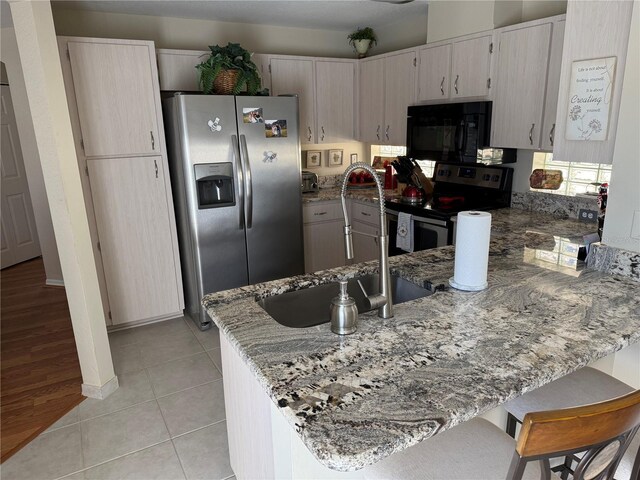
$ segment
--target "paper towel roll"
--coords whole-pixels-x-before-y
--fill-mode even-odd
[[[488,287],[487,278],[489,249],[491,225],[491,214],[486,212],[472,211],[464,211],[457,215],[454,276],[449,281],[450,285],[459,290],[472,291],[482,290]]]

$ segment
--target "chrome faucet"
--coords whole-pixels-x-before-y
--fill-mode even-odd
[[[368,295],[361,282],[358,283],[364,295],[367,306],[367,311],[378,308],[378,317],[386,319],[393,317],[393,307],[391,297],[391,289],[388,256],[388,239],[383,187],[376,172],[370,165],[363,163],[353,163],[345,170],[342,184],[341,195],[342,208],[345,224],[344,228],[346,255],[347,259],[354,259],[352,233],[378,238],[379,248],[379,293],[374,295]],[[378,236],[352,230],[350,223],[346,202],[346,191],[348,179],[352,171],[362,169],[372,174],[377,186],[379,198],[380,228]]]

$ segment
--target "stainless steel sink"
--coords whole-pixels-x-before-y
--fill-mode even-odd
[[[332,283],[301,290],[289,292],[259,300],[258,304],[279,323],[285,326],[296,328],[303,328],[330,322],[329,310],[332,298],[338,295],[339,289],[338,283]],[[393,305],[432,295],[431,291],[416,285],[396,275],[391,275],[391,288]],[[360,280],[367,292],[375,292],[378,288],[378,274],[372,274],[349,280],[347,288],[350,296],[354,298],[359,312],[366,312],[364,295],[358,285],[356,280]]]

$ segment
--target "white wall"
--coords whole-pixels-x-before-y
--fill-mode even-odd
[[[429,43],[464,35],[488,30],[518,23],[566,13],[567,0],[463,0],[459,1],[443,0],[429,1],[427,36],[427,42]]]
[[[438,0],[429,2],[427,22],[427,39],[428,43],[482,31],[494,29],[494,1],[482,0],[472,0],[456,1]]]
[[[63,280],[56,242],[45,187],[40,158],[35,140],[35,135],[17,47],[14,28],[7,27],[0,29],[0,60],[5,63],[12,97],[25,168],[44,265],[48,284],[62,284]]]
[[[235,23],[192,19],[71,10],[59,8],[54,4],[53,9],[56,32],[61,35],[153,40],[158,48],[206,50],[209,45],[218,44],[225,44],[229,41],[238,42],[251,52],[264,53],[355,58],[353,48],[349,46],[347,36],[352,31],[340,31]],[[425,16],[415,16],[404,20],[392,23],[376,30],[378,44],[370,54],[378,54],[424,44],[427,37],[427,25]]]
[[[603,243],[612,246],[640,253],[640,162],[639,158],[640,146],[640,136],[637,129],[640,124],[640,56],[637,49],[640,44],[640,3],[635,3],[633,11],[628,51],[623,82],[616,140],[614,150],[611,186],[604,226]]]

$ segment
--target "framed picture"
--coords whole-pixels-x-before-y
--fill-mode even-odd
[[[309,168],[316,168],[321,166],[321,158],[322,156],[321,151],[307,151],[306,158],[306,167]]]
[[[334,150],[329,150],[329,153],[328,166],[341,166],[343,163],[343,150],[339,150],[338,149]]]
[[[352,153],[350,156],[350,164],[353,164],[358,162],[358,154],[356,153]]]

